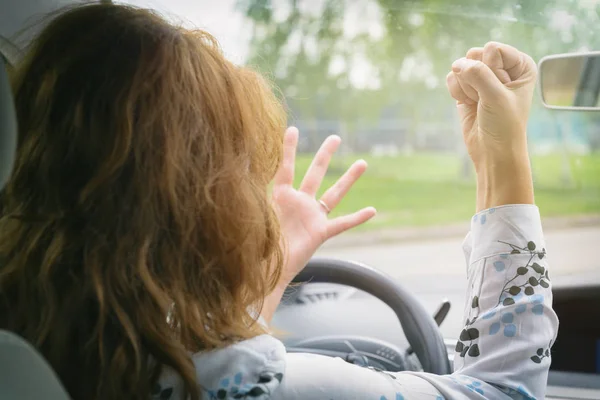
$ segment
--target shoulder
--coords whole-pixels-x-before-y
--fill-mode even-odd
[[[277,339],[269,335],[263,335],[236,343],[221,349],[193,354],[191,356],[196,369],[197,380],[205,399],[211,400],[216,399],[250,398],[258,400],[268,399],[275,390],[279,387],[284,375],[286,362],[284,345]],[[180,399],[183,393],[181,380],[172,369],[165,368],[158,385],[153,392],[153,399]]]

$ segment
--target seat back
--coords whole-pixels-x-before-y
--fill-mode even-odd
[[[20,337],[12,333],[0,330],[0,399],[7,400],[70,400],[69,396],[55,373],[46,361],[33,347]]]
[[[40,399],[53,400],[69,400],[69,396],[50,366],[34,347],[18,336],[10,332],[0,330],[0,399],[7,400],[36,400]],[[12,93],[7,74],[8,55],[2,51],[6,47],[0,46],[0,190],[2,189],[10,177],[14,164],[17,140],[17,118]]]

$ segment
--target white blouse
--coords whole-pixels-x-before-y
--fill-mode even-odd
[[[557,335],[558,319],[552,308],[552,296],[547,257],[538,207],[531,205],[511,205],[483,211],[473,217],[470,231],[463,245],[467,262],[468,298],[464,308],[464,329],[458,333],[453,375],[440,376],[421,372],[393,372],[379,371],[350,364],[342,360],[319,355],[295,353],[287,354],[282,343],[272,336],[264,335],[219,350],[193,355],[198,381],[206,399],[336,400],[361,399],[377,400],[506,399],[544,399],[551,356],[550,349]],[[165,371],[153,397],[158,399],[181,398],[181,383],[171,371]]]

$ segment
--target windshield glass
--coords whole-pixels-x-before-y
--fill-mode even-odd
[[[403,1],[385,0],[223,0],[218,2],[195,0],[136,0],[129,3],[155,9],[184,24],[206,29],[219,40],[229,58],[239,64],[251,64],[272,78],[285,97],[290,110],[289,121],[300,129],[299,173],[305,169],[324,137],[336,132],[344,141],[328,178],[331,184],[357,157],[366,159],[370,169],[336,210],[337,214],[354,211],[364,206],[375,206],[380,214],[370,223],[327,244],[320,252],[324,255],[367,262],[401,280],[432,309],[444,296],[453,299],[453,319],[460,320],[465,282],[465,265],[460,245],[475,208],[474,174],[464,147],[454,103],[445,88],[445,77],[453,60],[464,55],[470,47],[481,46],[490,40],[508,43],[531,55],[536,61],[549,54],[600,49],[599,0],[463,0],[448,2],[436,0]],[[543,215],[555,283],[577,280],[581,282],[600,281],[599,267],[590,255],[600,239],[600,113],[552,111],[543,108],[539,96],[535,97],[528,130],[537,201]],[[447,326],[447,330],[455,334],[458,328]]]

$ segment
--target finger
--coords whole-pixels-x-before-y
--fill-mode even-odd
[[[473,103],[474,104],[478,102],[479,100],[479,95],[477,91],[469,84],[461,79],[460,76],[457,76],[457,81],[463,91]]]
[[[335,208],[348,192],[354,184],[363,174],[367,168],[367,163],[363,160],[358,160],[349,168],[339,180],[324,193],[321,199],[329,208],[331,210]]]
[[[466,55],[466,58],[469,59],[480,61],[482,61],[483,57],[484,48],[482,47],[476,47],[469,49],[469,50]]]
[[[535,74],[537,70],[536,64],[530,57],[511,46],[496,42],[488,42],[484,48],[483,62],[489,66],[503,84],[518,80],[531,73]]]
[[[511,83],[512,79],[506,67],[504,58],[499,43],[494,42],[490,42],[485,45],[483,57],[482,61],[489,67],[503,84]],[[520,59],[520,52],[509,46],[505,47],[506,61],[512,64],[516,62],[515,66],[520,63],[516,59]],[[514,70],[512,71],[516,73],[518,71]]]
[[[336,135],[332,135],[325,140],[316,154],[300,186],[299,190],[314,196],[318,190],[326,173],[333,154],[334,154],[341,142],[341,138]]]
[[[489,101],[493,101],[500,96],[504,97],[506,88],[487,65],[480,61],[461,58],[453,63],[452,68],[463,88],[467,85],[471,87],[477,91],[479,98]]]
[[[364,223],[375,216],[376,212],[375,208],[371,207],[367,207],[357,212],[350,214],[338,217],[333,219],[328,222],[327,235],[328,239],[339,234]]]
[[[447,75],[446,80],[447,86],[450,93],[453,98],[458,101],[459,104],[465,104],[472,105],[477,103],[478,97],[475,100],[470,98],[465,92],[461,86],[459,82],[457,77],[454,72],[451,72]]]
[[[299,133],[297,128],[293,127],[289,127],[286,131],[284,136],[283,151],[283,160],[275,176],[274,181],[275,185],[293,185],[294,176],[295,158]]]
[[[479,96],[476,90],[469,85],[457,78],[458,83],[462,88],[462,89],[467,96],[475,102],[475,103],[479,101]],[[471,60],[482,61],[484,48],[482,47],[475,47],[467,50],[466,58]],[[470,103],[464,103],[468,105]]]

